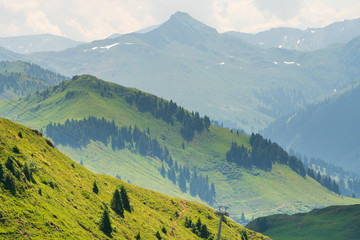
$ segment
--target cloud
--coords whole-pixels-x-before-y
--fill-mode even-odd
[[[303,0],[253,0],[254,4],[258,9],[260,11],[265,15],[269,17],[275,16],[283,20],[288,20],[296,17],[299,13],[304,5],[304,4]]]
[[[222,32],[232,30],[247,32],[256,32],[275,27],[295,27],[300,28],[324,26],[333,22],[360,17],[360,2],[356,0],[273,0],[161,0],[134,0],[130,1],[122,0],[85,0],[0,0],[0,32],[2,36],[47,33],[65,36],[76,40],[89,41],[105,38],[114,33],[125,33],[132,32],[151,25],[160,24],[167,20],[173,12],[180,11],[187,12],[196,19]]]

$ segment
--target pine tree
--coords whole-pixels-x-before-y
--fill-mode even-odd
[[[165,178],[166,176],[166,171],[164,165],[165,164],[162,164],[160,172],[161,176]]]
[[[242,212],[241,217],[241,222],[244,223],[246,222],[246,218],[245,217],[244,212]]]
[[[200,235],[198,235],[202,238],[206,239],[208,238],[210,234],[206,225],[204,223],[201,227]]]
[[[126,211],[131,212],[131,210],[129,198],[126,190],[124,186],[121,186],[121,193],[120,191],[121,198],[123,205],[123,207]]]
[[[23,169],[24,174],[25,176],[28,181],[32,181],[32,174],[29,168],[27,163],[25,162]]]
[[[113,229],[112,228],[110,219],[109,214],[107,210],[108,209],[104,209],[103,213],[100,220],[99,227],[101,231],[103,231],[106,235],[110,235]]]
[[[162,239],[160,234],[158,230],[155,235],[158,240],[161,240]]]
[[[141,238],[140,231],[135,237],[136,240],[140,240]]]
[[[3,166],[0,162],[0,182],[2,182],[4,177],[4,171]]]
[[[120,193],[118,189],[116,189],[113,194],[113,197],[112,197],[110,206],[113,211],[122,217],[124,216],[124,211],[123,204],[121,198]]]
[[[6,162],[5,163],[6,168],[12,173],[15,174],[15,170],[14,165],[12,158],[8,157]]]
[[[11,174],[6,174],[4,182],[4,185],[5,189],[6,189],[10,191],[12,195],[15,195],[16,194],[15,179]]]
[[[94,181],[93,186],[93,188],[92,189],[95,194],[98,194],[99,190],[97,185],[96,182],[97,181]]]

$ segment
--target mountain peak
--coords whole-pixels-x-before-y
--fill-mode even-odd
[[[178,11],[172,15],[169,20],[164,23],[156,29],[148,33],[147,36],[148,40],[150,40],[153,45],[161,45],[165,44],[169,42],[175,41],[181,44],[192,45],[209,38],[214,38],[218,33],[215,29],[210,27],[203,23],[198,21],[189,15],[188,13]]]

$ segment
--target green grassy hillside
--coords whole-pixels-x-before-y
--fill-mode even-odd
[[[162,146],[166,146],[175,161],[196,171],[203,176],[208,175],[210,184],[215,182],[218,204],[230,206],[231,217],[238,218],[244,211],[247,218],[278,213],[291,213],[308,211],[316,207],[327,206],[337,204],[359,204],[360,200],[343,197],[330,192],[310,177],[303,178],[285,165],[274,164],[271,171],[266,172],[255,168],[248,169],[240,168],[224,159],[233,141],[250,149],[249,137],[244,135],[211,125],[209,130],[205,130],[200,134],[196,132],[193,140],[189,141],[184,140],[180,133],[181,124],[175,120],[174,126],[156,118],[150,112],[140,112],[137,107],[126,102],[126,97],[134,94],[138,91],[102,81],[92,76],[85,75],[62,83],[59,85],[28,97],[12,101],[0,102],[0,115],[22,123],[28,126],[45,129],[50,121],[63,123],[68,119],[82,119],[90,115],[100,118],[104,117],[119,126],[136,126],[142,131],[149,129],[151,136],[157,139]],[[111,147],[98,142],[91,141],[87,146],[79,148],[72,148],[68,146],[56,146],[78,162],[83,162],[84,166],[95,172],[114,176],[120,175],[123,180],[170,195],[199,201],[199,198],[194,198],[187,193],[183,193],[168,178],[162,178],[159,172],[162,162],[156,158],[144,157],[127,149],[113,151]]]
[[[247,225],[248,228],[259,231],[275,239],[282,240],[286,240],[290,239],[294,240],[301,239],[313,240],[344,239],[350,240],[351,239],[359,239],[360,233],[359,223],[360,217],[360,205],[351,205],[349,206],[334,206],[321,209],[317,209],[305,214],[285,215],[275,215],[256,219],[256,220]]]
[[[139,232],[142,239],[155,239],[156,232],[160,233],[162,239],[201,239],[185,226],[185,219],[190,217],[195,224],[199,217],[201,222],[201,227],[206,226],[212,237],[216,236],[219,218],[212,209],[197,203],[170,197],[130,184],[109,176],[94,174],[52,147],[50,142],[29,129],[5,119],[0,119],[0,192],[0,239],[7,239],[134,239]],[[222,230],[222,239],[239,239],[245,234],[251,239],[269,239],[260,234],[250,231],[230,220],[226,220]],[[131,212],[125,211],[123,218],[116,214],[110,207],[112,193],[122,186],[126,188],[130,200]],[[108,210],[113,230],[111,234],[105,235],[99,228],[100,218],[104,209]],[[97,194],[92,191],[95,180],[99,190]]]
[[[67,79],[64,76],[42,68],[36,65],[21,61],[10,62],[8,61],[2,61],[0,64],[0,94],[9,98],[24,96],[49,87],[59,83]]]

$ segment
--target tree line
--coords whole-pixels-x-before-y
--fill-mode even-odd
[[[198,196],[204,201],[213,204],[215,197],[215,184],[209,184],[208,176],[204,177],[196,173],[196,171],[191,172],[188,167],[180,166],[172,157],[167,147],[161,145],[157,139],[152,137],[149,129],[141,131],[136,125],[128,127],[124,126],[120,128],[115,125],[114,121],[108,121],[104,118],[99,119],[92,116],[78,120],[66,120],[64,124],[58,123],[51,123],[46,126],[46,134],[58,145],[69,146],[74,148],[78,148],[87,146],[91,140],[101,142],[105,145],[111,144],[113,151],[127,149],[143,156],[148,156],[160,159],[162,163],[160,170],[161,175],[170,179],[174,184],[178,184],[179,188],[184,192],[189,191],[191,195]]]
[[[250,168],[253,166],[257,168],[261,169],[265,171],[271,171],[273,163],[277,163],[289,166],[292,170],[304,178],[305,178],[307,173],[311,177],[318,181],[321,185],[336,193],[340,194],[339,186],[336,182],[331,180],[331,178],[327,177],[319,177],[314,173],[310,169],[306,172],[305,168],[301,160],[294,156],[289,155],[288,153],[277,144],[268,140],[263,138],[260,134],[256,134],[252,133],[250,137],[250,144],[253,149],[251,151],[242,145],[240,146],[233,142],[232,143],[229,150],[226,153],[226,161],[235,163],[238,167]]]
[[[174,125],[174,121],[177,121],[181,123],[181,127],[180,132],[183,138],[188,141],[192,140],[196,132],[201,133],[205,129],[209,130],[210,124],[210,120],[208,116],[200,117],[199,112],[195,112],[190,113],[183,108],[179,106],[171,100],[170,102],[164,100],[155,96],[143,93],[139,91],[129,96],[126,96],[126,101],[131,105],[135,105],[140,112],[150,112],[155,118],[160,119],[169,124]]]

